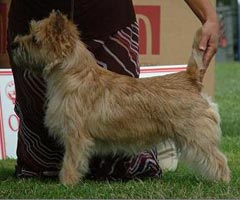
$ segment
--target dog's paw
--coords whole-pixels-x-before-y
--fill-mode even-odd
[[[60,172],[59,176],[60,182],[61,183],[66,186],[72,186],[78,184],[80,180],[80,176],[79,173],[74,172],[70,170],[66,171],[68,170],[63,170],[63,168]]]
[[[227,165],[225,166],[224,167],[221,172],[220,180],[225,183],[229,183],[231,179],[231,173]]]

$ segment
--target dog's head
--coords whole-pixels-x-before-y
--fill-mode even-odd
[[[68,20],[66,16],[62,15],[59,11],[52,11],[49,17],[39,21],[31,21],[30,26],[30,30],[28,35],[21,36],[17,36],[11,46],[14,63],[18,66],[24,67],[29,69],[34,72],[42,73],[43,71],[50,72],[57,64],[61,64],[67,56],[71,54],[75,48],[76,42],[79,38],[79,33],[76,27],[72,22]]]

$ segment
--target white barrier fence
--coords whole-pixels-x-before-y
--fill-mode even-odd
[[[12,73],[10,69],[0,69],[0,159],[11,158],[16,158],[17,136],[18,128],[19,124],[19,120],[17,116],[14,111],[15,99],[15,88]],[[186,65],[170,65],[172,66],[166,65],[168,66],[153,66],[141,67],[140,78],[144,78],[149,77],[164,75],[181,71],[183,71],[186,69]]]

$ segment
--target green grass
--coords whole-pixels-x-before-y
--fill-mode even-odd
[[[239,123],[240,125],[240,63],[232,63],[230,64],[218,64],[216,67],[216,73],[215,75],[216,83],[215,89],[216,87],[215,98],[216,100],[219,105],[220,115],[221,113],[223,135],[236,136],[238,136],[240,132]]]
[[[222,148],[228,158],[230,167],[232,172],[232,179],[229,184],[215,183],[204,181],[201,177],[197,176],[182,165],[181,164],[176,172],[167,173],[160,179],[156,179],[134,180],[126,182],[98,182],[86,180],[74,187],[65,187],[56,180],[19,179],[13,177],[15,160],[10,160],[0,161],[0,198],[142,198],[140,199],[149,198],[224,198],[240,198],[240,134],[240,129],[238,125],[240,122],[240,83],[239,79],[240,73],[240,63],[232,63],[230,64],[218,64],[216,67],[216,85],[215,100],[219,105],[220,112],[222,120],[222,131],[223,129]]]

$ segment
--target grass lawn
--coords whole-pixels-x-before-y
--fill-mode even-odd
[[[126,182],[98,182],[86,180],[74,187],[65,187],[56,180],[17,179],[13,177],[15,160],[10,160],[0,161],[0,198],[142,198],[203,198],[240,198],[240,110],[240,63],[232,63],[228,64],[217,64],[215,77],[216,79],[216,85],[215,100],[219,105],[222,122],[223,137],[222,140],[222,149],[227,155],[232,173],[232,179],[229,184],[217,183],[213,183],[205,181],[199,176],[197,176],[182,165],[181,164],[176,172],[167,173],[160,179],[156,179],[134,180]]]

